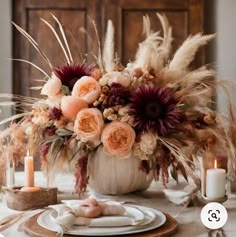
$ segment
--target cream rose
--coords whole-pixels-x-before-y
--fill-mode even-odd
[[[48,105],[52,107],[54,106],[59,107],[62,99],[63,96],[64,98],[64,94],[61,92],[60,91],[57,95],[53,96],[48,96],[47,100],[46,101]]]
[[[129,75],[121,72],[115,71],[107,73],[100,79],[99,83],[102,85],[106,85],[105,84],[111,85],[113,83],[118,83],[125,87],[128,87],[130,85],[131,79]]]
[[[131,154],[131,150],[135,140],[135,132],[132,127],[125,123],[124,122],[114,121],[105,126],[105,127],[102,133],[101,140],[103,144],[103,151],[109,155],[111,155],[115,156],[120,159],[129,158]]]
[[[61,80],[53,73],[52,74],[52,75],[50,79],[45,83],[41,91],[42,96],[43,95],[46,95],[50,97],[58,95],[60,92],[62,84]]]
[[[98,145],[100,143],[100,139],[102,131],[104,126],[104,122],[102,114],[98,109],[94,108],[87,108],[82,110],[77,114],[74,125],[74,130],[80,140],[84,142],[91,141],[94,145]]]
[[[99,96],[101,92],[101,89],[99,84],[94,78],[87,76],[83,76],[77,81],[73,87],[72,92],[72,96],[76,96],[84,100],[85,101],[89,104],[93,103]]]
[[[156,147],[157,143],[157,136],[155,134],[151,133],[145,133],[141,135],[140,142],[140,148],[145,154],[149,155],[153,154],[154,151]]]

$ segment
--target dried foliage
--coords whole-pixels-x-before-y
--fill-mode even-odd
[[[140,43],[134,61],[123,67],[120,62],[115,62],[114,55],[114,30],[112,22],[108,21],[107,32],[102,56],[100,46],[96,62],[91,65],[74,63],[72,55],[62,26],[55,16],[53,17],[59,27],[60,36],[48,21],[42,20],[51,30],[60,45],[65,56],[66,63],[56,68],[51,63],[32,37],[21,28],[14,24],[19,31],[26,37],[41,55],[51,69],[51,76],[32,63],[28,62],[42,72],[48,80],[43,86],[42,91],[46,96],[45,100],[37,101],[33,98],[15,97],[14,106],[32,105],[32,109],[26,113],[9,118],[1,123],[24,117],[16,126],[24,129],[31,151],[40,155],[43,169],[50,176],[52,172],[68,169],[71,163],[75,165],[76,187],[77,192],[84,192],[89,181],[89,174],[87,170],[91,152],[95,152],[100,145],[105,152],[120,159],[128,158],[132,155],[140,159],[140,170],[147,174],[153,172],[156,181],[161,177],[165,186],[168,182],[169,172],[178,181],[178,173],[182,173],[187,180],[190,176],[199,186],[199,179],[195,172],[195,165],[196,157],[200,156],[204,157],[209,156],[215,159],[229,159],[234,171],[236,170],[235,150],[236,144],[235,132],[236,128],[234,116],[232,116],[229,130],[228,119],[219,114],[211,108],[213,93],[218,85],[214,80],[215,71],[205,66],[190,71],[188,67],[194,58],[198,49],[212,39],[215,35],[208,35],[196,34],[187,38],[172,57],[171,55],[172,29],[165,15],[156,14],[161,23],[163,33],[152,31],[149,16],[144,16],[143,21],[146,39]],[[218,84],[227,90],[224,83],[219,82]],[[15,136],[15,130],[6,136]]]

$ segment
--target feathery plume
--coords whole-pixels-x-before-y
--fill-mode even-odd
[[[165,63],[169,56],[171,50],[172,36],[172,29],[169,24],[167,17],[164,15],[158,14],[158,13],[156,14],[161,24],[163,31],[163,39],[161,45],[158,47],[157,52],[156,67],[156,71],[160,71],[165,65]]]
[[[151,30],[151,26],[150,19],[148,16],[144,16],[143,19],[143,32],[146,36],[146,38],[143,42],[139,44],[139,48],[136,55],[136,59],[135,64],[140,67],[142,68],[146,68],[146,70],[153,69],[157,72],[161,70],[164,66],[164,63],[168,57],[170,52],[172,39],[172,30],[167,19],[164,15],[157,14],[158,17],[161,23],[163,30],[163,38],[159,36],[159,32],[155,32],[155,33]]]
[[[203,35],[200,33],[193,36],[188,37],[181,46],[176,52],[172,60],[169,65],[169,69],[172,70],[185,70],[192,61],[199,47],[204,45],[210,40],[215,37],[215,34],[207,35]]]
[[[139,45],[139,47],[136,54],[135,59],[134,65],[146,69],[147,71],[151,68],[156,69],[157,62],[158,60],[158,56],[157,49],[160,43],[161,40],[162,42],[162,37],[159,36],[159,32],[158,32],[153,33],[152,29],[151,31],[151,26],[149,17],[145,16],[144,18],[143,16],[143,31],[146,35],[146,39],[142,42]]]
[[[152,32],[151,27],[150,18],[146,15],[147,16],[143,16],[143,34],[147,36],[145,37],[151,36],[149,35],[153,34],[153,30]]]
[[[108,72],[112,71],[114,68],[114,28],[113,24],[111,20],[108,20],[107,29],[104,45],[103,54],[103,59],[105,70]]]

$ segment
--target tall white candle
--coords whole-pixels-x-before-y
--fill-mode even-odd
[[[208,169],[206,175],[206,196],[209,198],[215,199],[218,198],[223,198],[225,195],[226,174],[226,171],[223,169],[216,168],[216,165],[215,168],[211,169]]]
[[[30,157],[29,152],[27,152],[27,156],[25,156],[24,160],[24,164],[25,180],[25,186],[28,187],[34,187],[34,163],[33,156],[31,156]]]

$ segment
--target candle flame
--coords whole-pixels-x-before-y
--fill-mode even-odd
[[[29,148],[27,151],[27,156],[29,156],[30,155]]]
[[[216,170],[217,166],[217,160],[215,158],[214,163],[214,167]]]

